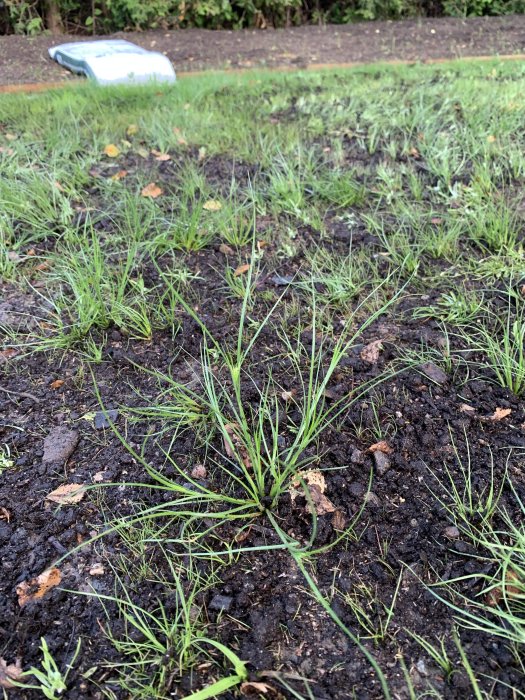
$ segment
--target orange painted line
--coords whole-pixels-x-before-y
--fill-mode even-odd
[[[504,61],[525,60],[525,53],[504,55],[488,55],[446,58],[412,59],[393,59],[368,62],[318,63],[308,64],[304,67],[288,66],[264,67],[266,66],[231,69],[210,69],[195,71],[189,71],[177,72],[177,79],[187,79],[216,73],[239,74],[244,74],[252,72],[291,72],[346,69],[373,66],[403,66],[419,64],[423,65],[446,64],[461,60],[465,61],[480,62],[495,60]],[[80,79],[71,79],[61,81],[34,83],[27,83],[7,85],[0,85],[0,94],[39,92],[73,86],[83,85],[87,81]]]

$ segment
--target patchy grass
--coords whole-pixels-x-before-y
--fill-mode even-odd
[[[523,474],[525,358],[523,219],[525,71],[520,63],[377,68],[289,75],[213,75],[182,81],[173,88],[105,90],[86,87],[28,96],[5,96],[0,105],[0,234],[2,398],[9,413],[1,439],[0,487],[8,572],[0,672],[1,687],[19,683],[55,698],[66,689],[112,698],[224,697],[319,698],[502,698],[523,696]],[[56,563],[63,583],[17,609],[16,587]],[[59,426],[78,431],[79,445],[64,458],[47,459],[40,440]],[[62,483],[89,485],[81,498],[50,511],[46,495]]]

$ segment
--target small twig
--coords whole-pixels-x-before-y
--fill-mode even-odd
[[[0,391],[5,393],[23,398],[27,398],[31,400],[35,403],[40,403],[40,399],[36,398],[33,394],[26,392],[21,392],[7,389],[3,387],[0,387]]]

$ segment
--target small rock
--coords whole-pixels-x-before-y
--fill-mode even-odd
[[[44,440],[44,448],[42,460],[45,463],[59,462],[63,463],[68,459],[75,449],[78,443],[79,435],[77,431],[69,429],[63,426],[59,426],[51,431]]]
[[[271,282],[276,286],[287,286],[293,282],[293,277],[288,275],[282,276],[278,274],[274,274],[270,279]]]
[[[460,532],[458,528],[454,526],[449,526],[445,528],[444,533],[445,536],[450,539],[458,539],[460,536]]]
[[[111,424],[115,422],[117,418],[119,413],[117,409],[112,409],[105,412],[101,411],[96,412],[94,419],[94,426],[97,430],[105,428],[109,428]]]
[[[383,475],[390,469],[391,463],[389,459],[386,454],[380,451],[373,452],[376,469],[379,475]]]
[[[217,594],[212,599],[210,602],[209,607],[211,609],[228,611],[232,605],[233,599],[231,596],[228,596]]]
[[[104,575],[105,571],[103,565],[100,563],[95,563],[89,570],[89,575],[94,576],[99,576]]]
[[[197,479],[205,479],[207,476],[207,471],[204,465],[197,465],[192,469],[191,474],[192,478]]]
[[[419,673],[423,676],[427,676],[428,672],[425,661],[423,659],[419,659],[416,664],[416,668]]]
[[[370,491],[368,491],[365,495],[364,500],[367,504],[378,507],[380,504],[380,500],[376,494]]]
[[[363,452],[356,448],[352,452],[351,457],[350,459],[353,464],[364,464],[365,460],[365,456]]]
[[[432,362],[427,362],[420,365],[420,368],[427,377],[434,382],[440,385],[445,384],[448,380],[448,375],[440,368]]]

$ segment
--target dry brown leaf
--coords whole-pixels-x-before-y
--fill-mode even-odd
[[[46,499],[57,503],[61,505],[68,505],[77,503],[82,500],[85,494],[85,488],[82,484],[63,484],[46,496]]]
[[[4,507],[0,507],[0,520],[6,520],[8,524],[9,523],[11,518],[10,512]]]
[[[94,563],[89,570],[89,575],[94,576],[99,576],[104,575],[105,571],[104,566],[100,563]]]
[[[511,570],[508,570],[506,575],[505,588],[506,594],[511,597],[522,596],[525,592],[525,588],[523,582],[520,578],[518,574]],[[518,584],[520,585],[513,585]]]
[[[250,268],[250,264],[248,263],[247,263],[239,265],[235,270],[234,273],[234,277],[237,277],[241,275],[246,273]]]
[[[61,387],[65,382],[66,381],[62,379],[58,379],[50,383],[50,388],[55,389],[57,389]]]
[[[59,584],[62,578],[60,570],[56,566],[46,570],[36,577],[28,581],[24,581],[17,585],[16,590],[18,597],[18,602],[21,607],[27,603],[41,598],[52,588]]]
[[[273,688],[266,683],[250,681],[246,681],[241,684],[240,689],[241,694],[245,695],[266,694],[270,692],[275,692]]]
[[[153,148],[151,152],[153,156],[154,155],[156,160],[162,162],[171,160],[171,156],[169,154],[159,151]]]
[[[54,184],[57,189],[61,192],[63,192],[65,191],[64,188],[59,181],[55,181]]]
[[[0,687],[6,689],[15,687],[13,681],[18,681],[21,677],[22,671],[20,658],[16,658],[15,664],[9,664],[0,656]]]
[[[503,408],[497,407],[494,412],[490,418],[491,421],[495,421],[496,422],[501,420],[511,414],[512,410],[513,409],[507,408]]]
[[[318,486],[314,484],[309,487],[310,495],[317,514],[319,516],[335,512],[337,507],[323,494]]]
[[[460,405],[459,410],[460,412],[465,413],[475,413],[477,409],[469,405],[464,403]]]
[[[281,397],[284,401],[288,402],[288,401],[292,400],[296,392],[294,389],[288,391],[284,391],[281,393]]]
[[[377,451],[381,452],[385,454],[390,454],[393,452],[393,448],[389,446],[386,441],[382,440],[370,446],[367,451],[372,453]]]
[[[6,360],[10,359],[14,357],[18,354],[18,350],[14,348],[7,348],[1,351],[0,352],[0,361],[2,360]]]
[[[103,471],[99,471],[93,475],[93,481],[99,483],[99,482],[103,482],[105,478],[105,472]]]
[[[336,509],[332,517],[332,525],[335,530],[343,531],[345,529],[347,522],[344,513],[341,509]]]
[[[323,473],[318,470],[307,470],[298,474],[298,478],[293,481],[290,493],[292,501],[295,501],[296,497],[305,495],[302,487],[301,480],[305,483],[310,497],[315,509],[317,515],[323,515],[335,512],[337,507],[323,494],[326,488],[326,482]]]
[[[154,182],[147,184],[141,191],[141,195],[144,197],[147,197],[155,199],[156,198],[163,194],[163,190]]]
[[[231,423],[224,426],[225,430],[230,439],[228,441],[225,436],[223,440],[225,452],[230,459],[235,457],[238,454],[242,460],[245,467],[250,468],[252,467],[248,454],[247,448],[241,438],[236,432],[239,427],[237,423]]]
[[[362,348],[360,354],[360,358],[365,361],[371,364],[375,364],[379,361],[380,352],[383,347],[382,340],[378,339],[371,342]]]
[[[209,200],[204,203],[203,208],[204,209],[213,212],[218,211],[222,209],[222,203],[216,200]]]
[[[120,154],[120,150],[116,145],[112,144],[109,144],[105,146],[104,150],[104,154],[109,157],[111,158],[115,158],[116,157]]]
[[[197,465],[192,469],[191,474],[192,478],[199,479],[205,479],[207,476],[207,471],[204,465]]]
[[[234,251],[231,247],[224,243],[223,243],[219,246],[219,250],[222,254],[227,255],[233,255]]]
[[[239,543],[245,541],[250,535],[252,530],[252,526],[250,525],[247,527],[241,528],[238,532],[234,539],[237,543]]]
[[[120,170],[109,178],[113,181],[119,181],[124,178],[128,175],[128,171],[126,170]]]

